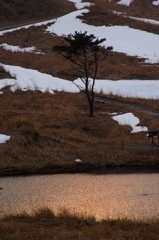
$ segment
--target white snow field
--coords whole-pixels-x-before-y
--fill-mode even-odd
[[[56,77],[54,77],[48,74],[42,73],[36,70],[23,68],[18,66],[14,66],[2,64],[0,66],[4,68],[13,78],[7,79],[0,79],[0,89],[2,90],[5,86],[10,86],[11,91],[15,91],[18,89],[24,91],[30,90],[33,91],[39,90],[37,91],[45,92],[54,93],[55,90],[59,91],[74,92],[74,93],[79,92],[79,88],[75,85],[78,85],[84,88],[84,85],[80,79],[77,79],[72,82],[68,80],[61,79]],[[97,79],[95,85],[95,92],[102,92],[106,94],[110,94],[117,95],[123,97],[141,98],[146,99],[159,99],[159,80],[115,80],[117,81],[111,80],[101,80]],[[91,79],[90,82],[91,85]]]
[[[144,58],[147,63],[159,63],[159,50],[158,45],[159,39],[159,35],[131,28],[127,26],[97,26],[89,25],[85,23],[80,19],[78,17],[84,14],[89,12],[89,9],[85,7],[91,4],[87,2],[82,3],[82,0],[68,0],[73,2],[78,10],[70,13],[61,17],[47,21],[45,21],[16,28],[4,31],[0,31],[0,36],[6,33],[18,30],[23,28],[26,29],[32,26],[38,26],[50,24],[52,25],[48,27],[47,26],[46,31],[52,34],[56,34],[60,36],[72,34],[76,31],[86,31],[90,34],[94,34],[99,38],[106,38],[107,40],[103,46],[109,46],[107,45],[113,46],[113,50],[117,52],[124,53],[130,56],[136,56],[139,58]],[[150,21],[151,23],[158,24],[158,21],[151,20],[145,19],[146,22]],[[129,2],[128,0],[126,1],[124,2]],[[141,20],[144,21],[144,19]]]
[[[119,52],[131,56],[136,56],[139,58],[144,58],[145,62],[154,64],[155,63],[159,63],[159,50],[158,45],[159,39],[159,35],[144,31],[136,29],[131,28],[127,26],[97,26],[89,25],[85,23],[77,17],[89,12],[89,9],[81,9],[83,10],[78,10],[56,19],[56,21],[46,29],[47,32],[61,36],[67,36],[70,34],[74,34],[75,31],[82,32],[87,31],[88,34],[95,34],[99,38],[106,38],[106,41],[101,45],[106,46],[113,46],[113,51]]]
[[[46,32],[47,32],[61,36],[67,36],[70,34],[74,34],[75,31],[80,31],[82,32],[87,31],[88,34],[93,34],[99,38],[106,38],[107,40],[103,46],[113,46],[113,50],[117,52],[124,53],[127,55],[145,59],[145,62],[152,64],[159,64],[159,35],[131,28],[127,26],[95,26],[86,24],[81,19],[77,18],[89,12],[90,3],[79,0],[67,0],[74,3],[77,9],[77,10],[59,18],[28,25],[0,32],[0,36],[23,28],[26,29],[32,26],[38,26],[52,24],[46,27]],[[14,78],[0,79],[0,86],[1,92],[4,87],[9,86],[13,92],[19,89],[23,91],[29,90],[34,91],[48,92],[54,94],[54,90],[61,91],[78,93],[80,89],[75,85],[83,86],[80,79],[75,79],[73,82],[55,77],[48,74],[41,73],[36,70],[23,68],[19,66],[13,66],[0,63],[0,66],[4,68]],[[159,99],[159,80],[141,80],[137,79],[131,80],[119,80],[115,81],[108,79],[96,79],[95,90],[97,92],[102,92],[106,94],[112,94],[124,97],[142,98],[149,99]],[[132,132],[143,131],[147,131],[146,127],[135,126],[139,124],[139,119],[135,117],[132,113],[126,113],[128,114],[115,116],[112,118],[121,124],[125,123],[131,125],[133,129]],[[33,52],[30,54],[34,54],[38,51],[35,47],[23,48],[2,43],[0,46],[10,51]],[[129,6],[128,5],[133,1],[129,0],[122,0],[117,3]],[[154,24],[158,24],[158,21],[146,19],[141,19]],[[157,4],[159,1],[153,1],[153,4]],[[91,85],[91,78],[90,83]]]

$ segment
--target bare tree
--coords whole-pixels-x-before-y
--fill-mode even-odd
[[[89,116],[92,117],[94,116],[94,95],[95,93],[94,88],[98,70],[100,65],[106,58],[108,54],[108,52],[112,50],[114,48],[110,47],[105,48],[100,45],[106,40],[105,38],[101,39],[99,39],[92,34],[88,35],[87,36],[87,32],[81,33],[83,32],[75,32],[74,34],[70,34],[67,38],[65,36],[64,38],[67,43],[65,44],[67,45],[57,45],[53,47],[53,51],[57,52],[67,59],[71,61],[74,64],[75,68],[76,76],[81,79],[81,80],[84,85],[84,87],[77,85],[78,86],[80,90],[84,91],[85,95],[86,95],[89,106]]]

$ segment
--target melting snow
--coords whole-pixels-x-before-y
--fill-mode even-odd
[[[115,80],[117,81],[109,80],[101,80],[97,79],[95,85],[95,91],[97,92],[101,92],[101,91],[105,94],[110,94],[117,95],[123,97],[141,98],[146,99],[159,99],[159,80]],[[76,84],[82,87],[84,87],[84,85],[80,79],[78,79],[74,81],[75,83]],[[90,83],[91,85],[91,80]]]
[[[119,4],[128,6],[134,1],[132,0],[119,0],[121,1],[116,3]]]
[[[0,35],[17,30],[24,28],[28,28],[32,26],[37,26],[46,25],[50,23],[54,23],[45,30],[51,33],[59,35],[60,36],[72,34],[77,30],[82,32],[86,31],[90,34],[94,33],[99,38],[105,38],[108,40],[102,46],[113,46],[113,50],[117,52],[124,53],[130,56],[135,56],[146,59],[145,61],[149,63],[159,63],[159,53],[158,49],[159,35],[148,32],[135,29],[131,28],[127,26],[97,26],[89,25],[85,23],[77,17],[89,12],[89,9],[81,9],[83,10],[78,10],[61,17],[47,21],[37,23],[28,25],[21,27],[0,32]],[[81,0],[69,0],[74,3],[75,3],[77,8],[80,9],[84,7],[88,2],[81,3]],[[126,4],[130,3],[130,0],[125,0],[121,1]],[[148,21],[153,23],[153,20],[146,19],[141,21]],[[157,21],[154,21],[155,25]]]
[[[158,6],[159,4],[159,0],[155,0],[155,2],[154,0],[152,4],[156,6]]]
[[[90,6],[90,3],[79,0],[67,0],[73,2],[78,10],[59,18],[28,25],[0,32],[0,36],[8,32],[12,32],[24,28],[26,29],[32,26],[37,26],[46,25],[50,23],[54,23],[45,30],[49,32],[60,36],[72,34],[76,31],[86,31],[90,34],[94,33],[99,38],[106,38],[107,40],[104,46],[113,45],[114,51],[124,53],[131,56],[136,56],[140,58],[145,58],[148,63],[159,63],[159,50],[158,52],[159,35],[131,28],[127,26],[112,26],[108,27],[104,26],[96,26],[88,25],[78,18],[80,16],[89,12],[89,10],[82,8]],[[42,92],[48,92],[53,94],[55,90],[59,91],[74,92],[79,92],[79,90],[75,84],[82,85],[81,79],[77,79],[73,82],[54,77],[48,74],[41,73],[37,70],[27,69],[17,66],[12,66],[1,64],[0,65],[16,79],[0,79],[0,90],[6,86],[10,86],[11,90],[14,91],[20,89],[24,91],[31,90],[33,91],[38,90]],[[102,91],[106,94],[112,94],[126,97],[159,99],[159,80],[120,80],[116,81],[108,80],[97,80],[95,86],[96,93]],[[147,131],[147,127],[137,126],[140,120],[131,113],[127,113],[114,116],[111,117],[122,125],[127,124],[132,127],[132,132]],[[35,47],[27,48],[22,48],[10,45],[4,43],[0,45],[7,50],[14,51],[20,51],[25,52],[32,51],[36,51]],[[10,136],[0,134],[0,143],[10,139]],[[120,0],[119,4],[129,5],[133,0]],[[155,24],[158,22],[148,19],[142,19],[144,21],[148,21]],[[159,1],[152,1],[155,6],[159,5]]]
[[[108,40],[102,44],[105,47],[109,46],[113,46],[113,51],[124,53],[131,56],[135,56],[146,59],[146,62],[153,63],[159,63],[159,53],[158,49],[159,35],[148,32],[135,29],[131,28],[127,26],[96,26],[85,24],[82,20],[77,18],[77,17],[89,12],[88,8],[75,11],[57,19],[51,26],[47,27],[46,31],[52,33],[56,34],[60,36],[65,36],[70,34],[74,34],[74,32],[78,30],[83,32],[86,31],[90,34],[94,33],[99,38],[105,38]],[[65,27],[67,24],[67,28]]]
[[[112,117],[112,119],[113,119],[119,123],[119,125],[128,125],[132,127],[132,129],[131,133],[135,133],[143,131],[148,131],[148,128],[144,126],[137,126],[140,122],[139,118],[136,117],[136,115],[135,117],[133,113],[124,113],[126,114],[117,115]]]
[[[91,6],[92,4],[93,3],[86,2],[82,2],[82,0],[67,0],[74,3],[76,8],[79,9],[80,9]]]
[[[8,65],[0,64],[5,70],[5,71],[9,72],[11,76],[16,79],[0,79],[0,90],[9,85],[12,92],[16,91],[18,89],[25,91],[29,90],[34,91],[39,90],[37,91],[45,92],[54,93],[55,90],[59,91],[74,92],[79,92],[79,88],[75,85],[78,85],[84,88],[84,85],[80,79],[77,79],[73,82],[52,76],[48,74],[42,73],[36,70],[28,69],[17,66],[12,66]],[[105,94],[111,94],[126,97],[149,99],[159,99],[159,80],[119,80],[115,81],[111,80],[96,80],[95,87],[95,92],[101,92],[101,91]],[[91,80],[90,83],[91,85]]]
[[[5,143],[6,143],[6,141],[10,140],[11,137],[7,135],[1,134],[0,135],[0,144]]]
[[[71,81],[65,80],[49,75],[50,74],[40,73],[39,71],[30,69],[26,69],[18,66],[12,66],[8,65],[0,64],[6,71],[10,73],[11,76],[15,78],[15,80],[13,79],[4,79],[0,80],[0,89],[1,89],[7,86],[10,86],[11,91],[15,91],[18,89],[25,91],[29,90],[34,91],[39,90],[37,91],[45,92],[54,93],[54,90],[60,91],[73,92],[79,92],[78,88]]]
[[[36,49],[37,48],[33,46],[33,47],[20,48],[19,46],[8,45],[7,43],[2,43],[4,44],[0,44],[0,48],[1,47],[6,50],[13,52],[23,52],[21,53],[27,52],[31,52],[29,53],[34,52],[37,54],[43,54],[41,52]]]

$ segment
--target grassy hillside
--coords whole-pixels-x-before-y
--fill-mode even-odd
[[[29,1],[21,0],[11,0],[13,1],[7,0],[0,0],[0,27],[6,26],[8,25],[19,24],[27,22],[31,22],[33,21],[51,18],[55,18],[59,16],[63,15],[75,9],[72,3],[68,1],[62,0],[57,0],[59,1],[53,0],[44,0],[46,1],[40,0],[33,0]]]
[[[83,95],[79,94],[57,93],[54,95],[35,92],[23,92],[19,91],[12,93],[6,89],[4,94],[1,96],[0,113],[0,133],[4,133],[12,136],[11,140],[6,144],[0,144],[0,175],[13,174],[29,174],[41,172],[41,173],[71,172],[89,171],[103,167],[127,167],[131,168],[139,166],[139,171],[143,171],[142,166],[147,166],[150,172],[153,167],[156,172],[158,170],[158,150],[151,151],[151,140],[147,138],[145,132],[141,132],[133,135],[129,126],[119,126],[117,122],[112,119],[107,113],[116,111],[127,112],[132,112],[141,119],[141,124],[156,129],[158,126],[158,121],[145,113],[142,113],[132,106],[118,105],[116,101],[104,104],[100,103],[95,103],[95,118],[89,118],[87,104]],[[74,163],[77,158],[82,159],[82,164]]]
[[[0,0],[0,27],[21,23],[35,21],[40,19],[55,18],[61,15],[63,15],[71,11],[75,10],[74,4],[68,1],[64,0],[57,0],[59,1],[51,0],[45,0],[45,2],[42,0],[34,0],[30,1],[20,0],[11,0],[13,1],[5,0]],[[101,14],[108,22],[109,18],[108,13],[110,13],[110,10],[113,10],[126,13],[128,15],[159,20],[159,7],[157,7],[152,4],[153,0],[133,0],[129,7],[117,4],[117,0],[108,1],[98,0],[92,0],[91,2],[95,3],[96,14],[94,20],[96,19],[96,16]],[[118,19],[118,18],[114,20],[116,21]],[[104,23],[102,20],[102,24]],[[120,24],[120,22],[117,23]]]
[[[139,105],[154,112],[158,112],[159,104],[158,100],[127,99],[110,96],[106,97],[113,100],[104,104],[99,102],[95,104],[95,118],[91,120],[88,116],[88,112],[87,103],[82,93],[76,94],[70,94],[62,92],[51,95],[47,93],[17,91],[13,93],[7,88],[3,90],[4,94],[0,96],[1,100],[0,109],[0,133],[7,134],[12,137],[8,143],[0,146],[0,174],[4,174],[48,172],[84,171],[99,167],[129,166],[152,166],[157,169],[159,165],[158,156],[158,151],[151,151],[151,140],[147,138],[144,132],[132,134],[130,126],[120,126],[106,113],[113,112],[133,112],[135,116],[139,117],[142,125],[147,126],[150,130],[154,130],[158,129],[158,120],[152,115],[147,112],[142,112],[134,105]],[[35,46],[45,54],[24,53],[7,51],[0,47],[0,62],[32,69],[36,69],[42,72],[66,79],[72,80],[69,73],[74,69],[72,65],[61,57],[52,52],[52,47],[57,44],[63,42],[62,38],[45,32],[46,26],[39,26],[8,33],[0,37],[0,44],[5,43],[16,46],[25,47]],[[83,21],[91,24],[100,25],[114,25],[118,24],[123,25],[127,25],[134,28],[152,32],[159,34],[158,25],[154,25],[137,20],[130,19],[129,15],[134,16],[152,18],[157,20],[159,15],[159,7],[155,7],[148,1],[134,0],[132,4],[128,7],[116,4],[117,1],[112,1],[92,0],[96,5],[90,7],[90,12],[82,16]],[[55,17],[62,15],[75,9],[72,3],[64,0],[56,1],[52,0],[42,1],[8,1],[0,0],[0,10],[1,24],[4,25],[26,22],[31,22],[37,19]],[[97,78],[124,79],[158,79],[159,73],[159,68],[158,64],[145,64],[142,59],[128,56],[122,53],[111,52],[109,58],[102,66]],[[0,79],[11,77],[0,67]],[[80,166],[73,161],[77,158],[81,158],[83,162]],[[123,12],[128,15],[127,17],[112,12],[112,10]],[[123,103],[131,103],[128,105]]]

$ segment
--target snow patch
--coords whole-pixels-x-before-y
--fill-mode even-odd
[[[7,135],[1,134],[0,135],[0,144],[6,143],[9,139],[10,140],[11,137]]]
[[[87,7],[89,7],[94,4],[87,2],[82,2],[82,0],[66,0],[72,2],[73,4],[74,2],[74,4],[77,9],[81,9]]]
[[[8,51],[15,52],[20,52],[24,53],[27,52],[31,53],[34,52],[36,54],[43,54],[41,52],[36,49],[37,48],[33,46],[31,47],[21,48],[18,46],[9,45],[6,43],[2,43],[4,44],[0,44],[0,48],[1,47],[6,50]]]
[[[48,74],[42,73],[36,70],[28,69],[17,66],[6,65],[1,63],[0,66],[4,68],[6,72],[9,72],[11,76],[16,79],[11,79],[9,78],[0,80],[0,89],[9,86],[11,91],[15,92],[18,89],[25,91],[29,90],[34,91],[48,92],[52,94],[56,91],[62,91],[75,93],[80,91],[77,85],[84,88],[84,85],[80,79],[76,79],[74,82],[55,77]],[[95,92],[101,92],[101,88],[104,94],[111,94],[120,96],[125,98],[128,97],[134,98],[153,99],[159,99],[159,80],[115,80],[117,81],[109,80],[99,80],[97,79],[95,83]],[[91,79],[90,82],[91,85]]]
[[[120,2],[117,2],[117,4],[129,6],[133,1],[134,0],[120,0]]]
[[[75,31],[83,32],[87,31],[88,35],[89,34],[95,33],[96,37],[101,38],[105,38],[108,40],[101,44],[105,47],[109,46],[113,46],[113,51],[123,53],[130,56],[134,56],[145,59],[146,62],[151,63],[159,63],[159,53],[158,49],[159,35],[144,31],[136,29],[131,28],[127,26],[96,26],[85,24],[81,19],[76,18],[90,11],[88,9],[84,9],[75,11],[57,19],[51,26],[47,27],[46,31],[52,34],[55,34],[59,36],[66,36],[70,34],[74,34]],[[65,27],[67,24],[67,28]],[[120,39],[119,37],[120,34]]]
[[[8,65],[0,64],[5,70],[5,71],[9,72],[11,76],[15,78],[16,79],[4,79],[0,80],[0,89],[1,89],[7,86],[10,86],[11,91],[15,92],[18,89],[25,91],[29,90],[33,91],[48,92],[52,94],[53,94],[55,90],[59,91],[72,92],[79,92],[79,90],[71,81],[65,80],[55,77],[52,76],[48,74],[42,73],[36,70],[28,69],[17,66],[12,66]]]
[[[153,5],[158,6],[159,6],[159,0],[156,0],[152,2]]]
[[[120,126],[121,125],[128,125],[132,127],[132,129],[131,133],[135,133],[144,131],[148,131],[148,128],[145,126],[137,126],[140,122],[139,118],[136,117],[136,115],[135,117],[133,113],[127,113],[118,115],[112,117],[112,119],[118,122]]]

